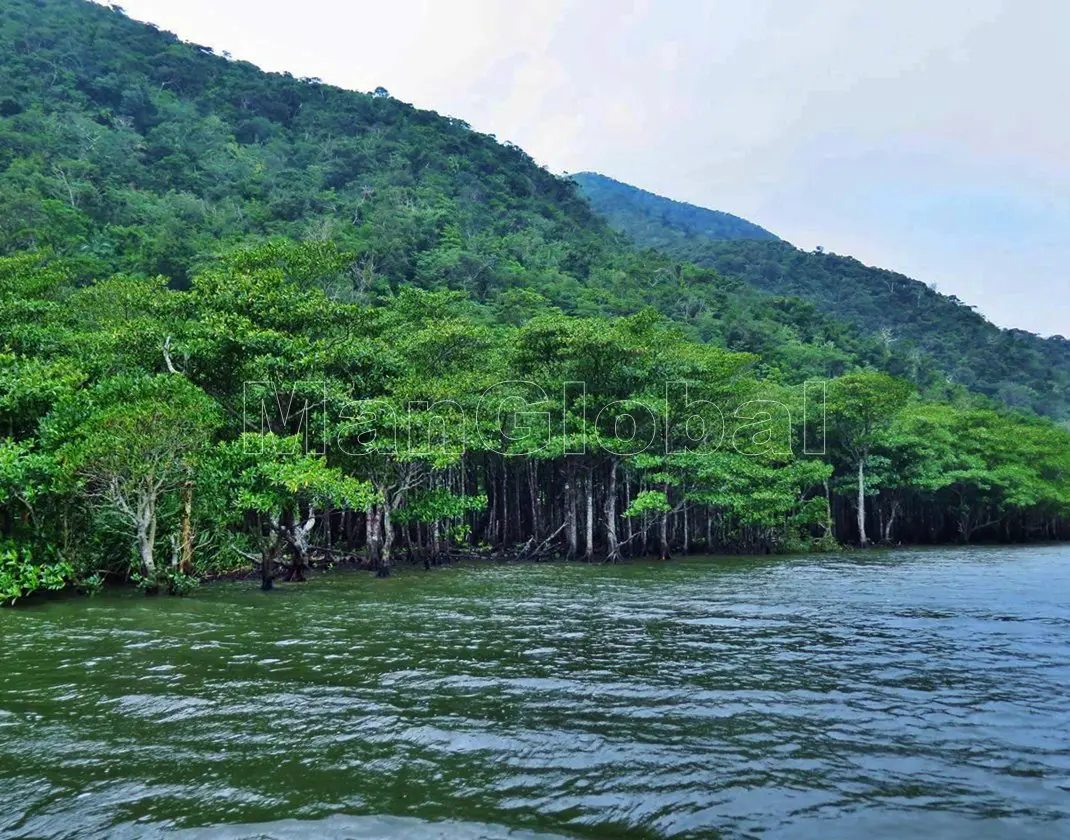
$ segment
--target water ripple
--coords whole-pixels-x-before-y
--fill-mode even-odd
[[[150,601],[126,595],[43,603],[0,612],[5,677],[0,690],[0,837],[435,838],[533,840],[537,838],[883,837],[1052,838],[1070,835],[1070,550],[1046,548],[871,553],[863,556],[638,563],[617,567],[558,566],[474,567],[407,573],[385,582],[363,575],[337,575],[265,596],[246,583],[212,586],[191,599]]]

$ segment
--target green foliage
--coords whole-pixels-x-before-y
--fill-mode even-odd
[[[200,580],[195,576],[172,569],[167,569],[162,571],[159,578],[166,586],[169,594],[180,597],[184,597],[194,592],[200,585]]]
[[[882,431],[893,424],[898,414],[914,391],[908,383],[881,373],[861,372],[834,379],[828,386],[826,407],[831,433],[838,442],[855,459],[864,458],[876,443]]]
[[[652,514],[668,513],[672,508],[668,501],[667,496],[664,492],[654,491],[641,491],[633,500],[622,516],[628,518],[641,517]]]
[[[277,514],[291,506],[299,499],[318,506],[333,504],[359,509],[374,501],[375,495],[369,484],[328,466],[325,458],[301,454],[302,441],[269,435],[261,436],[248,434],[234,441],[222,443],[213,456],[215,474],[230,484],[231,494],[228,498],[228,506],[233,514],[246,510],[264,514]]]
[[[609,516],[641,528],[667,529],[667,522],[707,520],[704,544],[779,551],[828,544],[837,525],[836,503],[853,497],[854,466],[866,469],[865,505],[894,512],[908,501],[938,510],[943,535],[970,538],[994,524],[1024,529],[1063,518],[1070,507],[1065,459],[1066,433],[1050,424],[980,408],[918,401],[911,384],[872,369],[849,372],[827,384],[827,452],[821,459],[802,454],[800,393],[760,356],[691,340],[683,326],[648,307],[628,317],[576,317],[549,309],[517,325],[503,323],[459,292],[404,287],[372,308],[328,295],[341,251],[276,240],[249,253],[235,252],[194,276],[189,291],[174,291],[161,282],[118,276],[73,290],[60,309],[43,305],[56,293],[52,281],[34,282],[34,271],[53,273],[49,263],[20,261],[22,327],[50,339],[3,358],[9,369],[10,419],[15,434],[0,444],[0,495],[6,534],[71,565],[56,577],[92,591],[105,574],[134,575],[144,588],[186,594],[197,576],[262,563],[267,578],[292,553],[298,570],[306,568],[331,510],[361,516],[369,549],[389,552],[392,537],[432,540],[435,545],[510,540],[505,520],[524,514],[532,531],[511,537],[534,546],[563,529],[537,520],[565,515],[555,499],[591,485],[601,512],[611,469],[630,495],[591,519],[595,535]],[[181,540],[193,540],[191,564],[182,556]],[[18,573],[34,587],[44,578]],[[385,530],[372,540],[369,521]]]
[[[938,500],[954,515],[959,536],[965,541],[994,519],[998,521],[1016,510],[1031,509],[1057,516],[1070,504],[1070,449],[1061,430],[1042,422],[1027,423],[989,410],[955,411],[940,405],[920,405],[900,416],[888,440],[889,452],[902,463],[901,472],[914,487]]]
[[[69,562],[55,559],[45,562],[39,562],[28,547],[0,543],[0,604],[13,604],[19,599],[39,590],[59,590],[64,588],[73,576],[73,568]]]
[[[82,593],[91,597],[97,594],[103,589],[104,583],[104,578],[98,571],[94,573],[80,578],[76,582],[77,589]]]
[[[193,469],[219,421],[214,405],[203,391],[183,377],[171,375],[121,376],[104,380],[91,389],[79,391],[57,407],[45,429],[44,440],[56,447],[60,464],[91,481],[115,481],[121,484],[171,484]]]
[[[415,493],[406,501],[406,505],[395,514],[398,524],[406,524],[411,522],[432,523],[462,518],[466,513],[486,510],[488,501],[485,495],[474,496],[456,495],[444,488],[436,488],[431,490]]]

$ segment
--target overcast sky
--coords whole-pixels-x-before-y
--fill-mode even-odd
[[[1070,336],[1070,0],[510,0],[119,0],[130,15],[264,67],[367,92],[380,84],[401,100],[467,120],[476,128],[518,144],[556,173],[594,170],[663,195],[744,216],[803,248],[823,247],[913,276],[968,301],[999,325]]]

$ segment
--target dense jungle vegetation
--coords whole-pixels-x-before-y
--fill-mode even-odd
[[[719,272],[630,246],[594,213],[572,183],[535,165],[521,150],[378,92],[353,94],[312,80],[267,74],[83,0],[8,0],[0,15],[0,295],[0,601],[71,585],[90,591],[111,577],[182,594],[204,576],[258,568],[265,587],[278,577],[300,581],[315,564],[359,562],[385,575],[399,561],[430,565],[478,553],[506,558],[610,560],[637,554],[792,550],[848,543],[1066,537],[1070,510],[1070,440],[1065,431],[948,382],[931,355],[835,321],[800,299],[774,297]]]
[[[798,297],[906,355],[919,354],[940,370],[947,380],[1010,405],[1070,423],[1070,340],[1058,335],[1047,339],[1025,331],[997,328],[965,302],[901,274],[867,266],[853,258],[819,251],[805,252],[770,235],[764,237],[746,228],[737,228],[732,235],[725,235],[724,214],[666,199],[594,173],[573,175],[597,211],[604,213],[611,224],[641,247],[656,248],[681,260],[716,269],[722,275],[744,280],[752,287],[774,295]]]

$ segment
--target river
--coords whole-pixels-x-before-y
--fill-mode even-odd
[[[470,566],[403,572],[384,582],[364,573],[337,573],[261,594],[254,583],[213,584],[187,599],[146,599],[127,593],[48,601],[0,611],[0,838],[388,838],[453,840],[551,838],[1062,838],[1070,836],[1070,546],[876,552],[787,558],[710,558],[604,566],[564,565]]]

